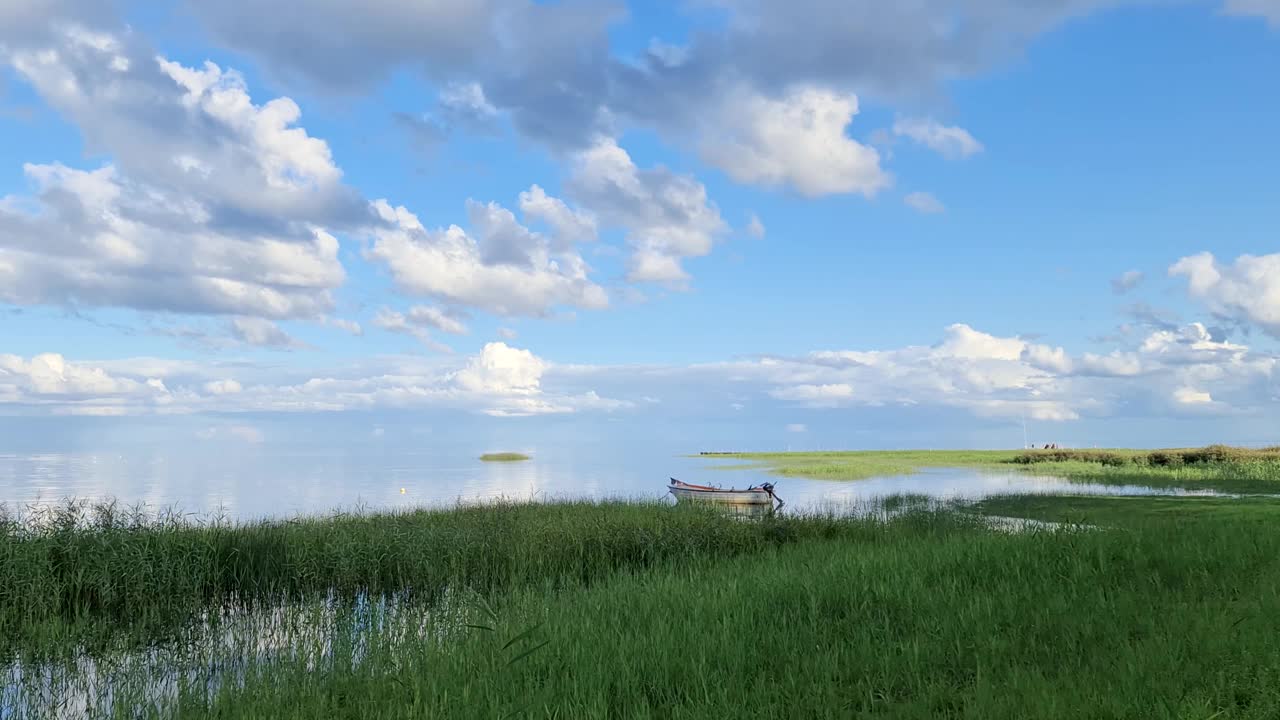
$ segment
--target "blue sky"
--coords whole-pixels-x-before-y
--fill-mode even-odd
[[[1079,445],[1266,441],[1277,417],[1276,337],[1280,337],[1279,95],[1280,5],[1273,0],[1181,2],[957,0],[896,5],[830,0],[703,0],[674,3],[472,0],[247,3],[155,3],[19,0],[0,10],[0,425],[34,438],[112,423],[209,437],[211,427],[257,428],[233,436],[258,443],[331,423],[459,426],[518,439],[609,426],[645,433],[803,447],[1007,444],[1026,420],[1040,437]]]

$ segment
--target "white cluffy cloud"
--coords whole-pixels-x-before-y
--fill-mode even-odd
[[[390,332],[405,334],[415,337],[428,347],[451,353],[451,349],[432,340],[431,330],[435,330],[454,335],[465,335],[468,331],[466,325],[459,319],[436,307],[424,306],[413,306],[406,314],[383,307],[374,318],[374,325]]]
[[[161,409],[173,403],[174,397],[161,378],[140,376],[126,377],[110,373],[101,368],[70,362],[57,353],[45,353],[26,359],[14,355],[0,354],[0,407],[22,407],[55,414],[108,416]]]
[[[1214,314],[1243,323],[1255,325],[1274,337],[1280,337],[1280,253],[1260,256],[1242,255],[1230,264],[1221,263],[1210,253],[1206,252],[1183,258],[1169,268],[1170,276],[1186,278],[1191,297],[1205,303]]]
[[[946,126],[931,118],[898,118],[894,124],[891,132],[898,136],[904,136],[935,151],[950,159],[964,158],[982,152],[983,146],[968,131],[957,126]]]
[[[150,54],[135,37],[97,33],[73,27],[49,34],[47,43],[0,56],[55,109],[81,128],[90,151],[110,154],[112,163],[87,171],[54,163],[23,166],[34,193],[0,198],[0,300],[18,304],[76,304],[273,318],[320,318],[333,307],[330,291],[343,283],[346,274],[338,258],[339,244],[330,230],[362,223],[368,212],[356,194],[344,185],[327,145],[296,125],[301,111],[288,97],[254,105],[240,76],[210,63],[196,69]]]
[[[225,368],[133,361],[102,363],[70,361],[58,354],[45,354],[26,359],[12,355],[0,355],[0,414],[39,413],[94,415],[219,412],[324,412],[395,408],[467,410],[497,416],[516,416],[618,410],[630,407],[632,402],[605,398],[590,390],[548,390],[543,382],[550,365],[531,352],[498,342],[485,345],[477,354],[458,363],[432,364],[409,359],[380,361],[375,367],[350,368],[341,372],[297,376],[296,372],[239,366],[240,378],[227,377]]]
[[[793,89],[781,98],[773,99],[751,93],[729,96],[714,132],[707,132],[702,143],[702,156],[709,162],[724,170],[737,182],[770,186],[792,185],[801,193],[811,197],[834,194],[857,193],[870,197],[891,184],[891,177],[881,168],[879,152],[846,136],[846,131],[858,111],[858,98],[815,87]]]
[[[985,333],[963,323],[947,327],[938,343],[885,349],[824,350],[793,357],[768,357],[685,366],[583,366],[551,364],[528,350],[497,342],[488,343],[474,356],[375,358],[341,369],[305,372],[239,363],[232,367],[143,359],[78,363],[50,353],[30,358],[0,355],[0,412],[103,414],[202,412],[311,412],[397,408],[466,410],[500,416],[599,411],[643,411],[653,403],[646,398],[663,398],[664,412],[700,412],[729,403],[777,414],[799,406],[823,412],[874,412],[876,408],[898,408],[905,412],[957,411],[998,422],[1017,420],[1066,421],[1119,414],[1160,417],[1182,413],[1260,412],[1273,403],[1278,358],[1214,336],[1203,324],[1193,323],[1171,330],[1156,330],[1134,345],[1100,353],[1073,354],[1059,347]]]
[[[359,335],[359,324],[333,317],[333,291],[346,282],[338,234],[367,241],[366,257],[386,264],[403,292],[439,299],[451,310],[470,308],[506,315],[549,315],[558,307],[604,308],[609,299],[574,246],[597,239],[597,221],[591,210],[571,208],[535,184],[518,198],[525,218],[548,228],[547,234],[532,231],[497,203],[468,202],[469,232],[457,226],[428,231],[414,214],[383,199],[372,203],[346,184],[327,144],[300,127],[300,107],[286,96],[255,105],[242,75],[209,62],[194,68],[154,55],[137,34],[102,34],[72,26],[11,46],[0,43],[0,57],[62,115],[79,127],[91,152],[110,155],[112,163],[86,170],[55,164],[27,164],[24,169],[34,189],[30,194],[0,197],[0,303],[127,307],[139,310],[233,316],[228,333],[242,342],[279,347],[297,346],[270,321],[297,319],[319,322]],[[449,87],[443,100],[457,111],[489,116],[496,111],[476,84]],[[694,186],[673,175],[673,184],[654,183],[647,204],[625,220],[644,219],[636,234],[652,236],[655,205],[662,207],[667,190]],[[672,241],[670,253],[697,254],[698,249]],[[660,171],[637,171],[637,178],[662,180]]]
[[[589,269],[584,260],[571,247],[529,230],[509,211],[496,204],[468,203],[474,236],[456,225],[441,229],[428,230],[411,211],[379,199],[373,206],[386,225],[373,230],[374,242],[364,255],[386,264],[401,291],[411,295],[433,297],[450,304],[477,308],[501,315],[544,316],[560,305],[597,310],[608,306],[606,291],[588,277]]]
[[[633,252],[629,263],[628,280],[635,282],[685,283],[689,277],[681,264],[682,259],[710,254],[714,244],[728,229],[717,207],[708,199],[705,187],[690,176],[676,174],[662,167],[638,169],[628,152],[606,137],[574,157],[571,175],[567,184],[567,193],[604,224],[624,230]]]
[[[1202,324],[1193,323],[1173,331],[1155,331],[1134,348],[1074,356],[1060,348],[984,333],[964,324],[952,325],[939,344],[888,350],[814,352],[806,356],[707,366],[742,381],[772,385],[769,395],[787,403],[817,408],[871,407],[888,405],[955,407],[980,416],[1065,421],[1088,415],[1106,415],[1120,408],[1148,407],[1152,413],[1166,413],[1191,404],[1226,410],[1256,407],[1268,399],[1278,360],[1236,344],[1214,340]]]

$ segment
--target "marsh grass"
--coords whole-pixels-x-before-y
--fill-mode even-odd
[[[486,462],[517,462],[530,460],[531,456],[525,454],[513,452],[500,452],[496,453],[487,453],[480,456],[480,460]]]
[[[910,474],[927,467],[971,467],[1006,468],[1017,455],[1017,451],[993,451],[913,450],[909,451],[854,451],[771,453],[720,453],[704,456],[719,460],[732,459],[746,462],[733,464],[724,463],[712,467],[729,470],[751,468],[763,469],[781,476],[828,480],[856,480],[874,477]]]
[[[1259,449],[1235,447],[1224,445],[1212,445],[1201,448],[1163,449],[1146,451],[1140,450],[1100,450],[1056,449],[1034,450],[1017,454],[1012,461],[1019,464],[1054,463],[1071,461],[1100,464],[1110,466],[1169,467],[1173,468],[1191,465],[1239,464],[1257,462],[1280,463],[1280,446]]]
[[[167,641],[202,612],[231,605],[273,604],[334,593],[345,598],[394,594],[429,607],[451,587],[492,595],[525,585],[549,589],[594,583],[619,571],[637,571],[664,563],[695,565],[792,542],[870,532],[835,518],[775,516],[749,523],[700,507],[671,507],[654,503],[595,503],[521,504],[500,502],[459,508],[237,524],[168,513],[149,514],[108,505],[70,504],[17,517],[9,514],[0,526],[0,652],[5,656],[100,649],[126,642],[141,646]]]
[[[867,451],[779,453],[718,453],[709,457],[746,461],[742,463],[716,465],[715,469],[760,469],[782,476],[838,481],[860,480],[875,477],[911,474],[928,467],[966,467],[996,471],[1015,470],[1085,482],[1114,485],[1137,485],[1156,488],[1202,489],[1234,493],[1280,493],[1280,447],[1253,449],[1217,445],[1204,448],[1157,450],[1072,450],[1066,449],[1022,451]]]
[[[1275,533],[1280,526],[1280,498],[1228,498],[1206,497],[1061,495],[1009,495],[989,497],[979,501],[965,504],[966,509],[978,513],[1062,523],[1084,523],[1114,527],[1139,527],[1151,524],[1197,524],[1251,526],[1253,532]]]
[[[323,668],[285,662],[253,665],[241,685],[225,685],[211,695],[196,687],[181,696],[181,718],[627,717],[636,718],[768,717],[1019,718],[1273,718],[1280,715],[1280,534],[1265,523],[1153,523],[1107,532],[999,534],[947,512],[912,512],[888,523],[857,521],[868,534],[775,545],[713,563],[660,565],[642,572],[624,570],[595,583],[554,590],[530,586],[514,589],[486,609],[472,607],[472,627],[451,644],[375,642],[357,659],[344,648]]]
[[[708,508],[639,503],[491,504],[442,510],[242,524],[81,503],[4,518],[0,526],[0,643],[30,671],[23,688],[0,695],[0,716],[46,718],[59,700],[68,708],[60,717],[86,717],[95,703],[120,717],[263,718],[559,717],[696,718],[707,717],[1274,718],[1280,710],[1280,501],[1241,499],[1002,498],[985,501],[984,513],[1114,525],[1096,532],[994,532],[980,518],[910,494],[885,499],[881,513],[733,518]],[[34,698],[24,715],[5,710],[12,693]],[[85,683],[87,658],[97,679]]]

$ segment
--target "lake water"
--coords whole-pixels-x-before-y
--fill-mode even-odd
[[[855,504],[892,494],[915,493],[943,499],[979,497],[992,494],[1060,492],[1130,494],[1189,492],[1086,484],[1016,472],[982,472],[966,469],[927,469],[917,474],[847,482],[778,478],[756,469],[715,470],[733,459],[688,457],[689,451],[607,447],[596,445],[524,448],[534,459],[515,463],[486,463],[478,460],[479,451],[446,448],[328,447],[281,447],[247,444],[220,449],[149,450],[139,449],[67,453],[0,454],[0,501],[12,508],[60,502],[68,498],[95,500],[115,498],[128,505],[143,504],[150,509],[171,508],[198,514],[220,513],[241,520],[326,513],[340,509],[402,509],[495,499],[666,498],[667,477],[698,483],[740,487],[771,480],[790,509],[806,509]]]

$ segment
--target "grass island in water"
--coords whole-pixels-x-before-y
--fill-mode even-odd
[[[530,455],[514,452],[500,452],[496,453],[487,453],[480,456],[480,460],[486,462],[513,462],[526,461],[531,459]]]

